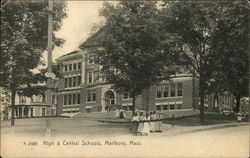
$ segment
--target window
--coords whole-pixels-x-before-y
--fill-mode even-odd
[[[80,94],[79,93],[75,93],[73,94],[65,94],[64,97],[64,105],[71,105],[72,103],[72,105],[76,104],[80,104]]]
[[[72,64],[69,64],[69,71],[72,71]]]
[[[131,99],[132,98],[132,94],[128,92],[124,92],[123,95],[123,99]]]
[[[74,94],[73,95],[73,102],[71,103],[76,104],[77,99],[76,96],[78,95]]]
[[[128,110],[132,111],[133,110],[133,106],[128,106]]]
[[[87,93],[87,102],[95,102],[96,100],[96,90],[88,90]]]
[[[94,89],[92,92],[92,101],[96,101],[96,91]]]
[[[157,105],[156,108],[156,110],[161,110],[161,105]]]
[[[87,102],[91,102],[91,91],[87,91]]]
[[[92,72],[88,72],[87,76],[88,74],[88,83],[92,83]]]
[[[170,110],[174,110],[175,109],[175,105],[173,104],[170,105]]]
[[[65,78],[65,84],[64,82],[65,86],[64,84],[65,88],[71,87],[75,87],[80,86],[81,82],[81,76],[73,76],[75,77],[71,77]]]
[[[98,82],[99,80],[99,72],[98,71],[94,71],[94,82]]]
[[[72,87],[72,78],[70,76],[69,81],[69,83],[68,87]]]
[[[80,104],[80,94],[77,94],[77,104]]]
[[[171,84],[171,97],[174,97],[175,95],[175,84]]]
[[[81,76],[79,76],[77,77],[78,83],[77,85],[80,86],[81,84]]]
[[[80,71],[81,67],[81,62],[79,62],[78,64],[78,68]]]
[[[42,95],[42,102],[45,103],[46,96],[44,95]]]
[[[158,86],[157,89],[157,98],[161,98],[161,86]]]
[[[73,87],[76,87],[77,85],[77,77],[73,77]]]
[[[66,89],[68,86],[68,78],[65,78],[65,84],[64,85]]]
[[[55,95],[52,95],[52,104],[55,104]]]
[[[163,95],[164,97],[168,97],[168,85],[165,85],[164,88]]]
[[[182,96],[182,83],[178,83],[178,87],[177,96]]]
[[[68,70],[68,65],[64,65],[64,71],[67,72]]]
[[[22,103],[26,103],[26,97],[24,96],[20,96],[19,102]]]
[[[126,92],[124,93],[123,94],[123,99],[128,99],[128,93]]]
[[[177,104],[177,109],[182,109],[182,104]]]
[[[73,65],[73,70],[76,70],[77,68],[77,64],[75,62]]]
[[[67,95],[64,95],[64,105],[67,105]]]
[[[163,110],[168,110],[168,105],[164,105],[162,106]]]
[[[72,95],[70,93],[68,96],[68,104],[71,105]]]

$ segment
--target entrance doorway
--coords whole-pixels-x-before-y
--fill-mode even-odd
[[[104,93],[105,106],[105,110],[108,112],[112,111],[111,110],[111,106],[115,104],[115,96],[113,91],[111,90],[109,90]]]

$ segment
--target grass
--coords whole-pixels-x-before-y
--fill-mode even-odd
[[[205,121],[202,125],[200,122],[200,118],[198,114],[198,116],[193,116],[177,118],[164,120],[163,123],[175,125],[182,126],[192,126],[209,125],[222,124],[224,123],[237,122],[237,117],[234,115],[223,115],[219,113],[205,113],[204,115]],[[247,121],[249,119],[247,118],[243,121]]]

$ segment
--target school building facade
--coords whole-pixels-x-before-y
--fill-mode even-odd
[[[101,66],[95,63],[94,60],[97,51],[102,48],[98,44],[95,39],[103,35],[99,33],[92,36],[79,46],[79,50],[71,52],[56,59],[56,61],[60,66],[60,71],[63,76],[64,77],[59,79],[57,88],[58,102],[57,110],[58,114],[68,113],[89,112],[97,111],[102,112],[106,112],[109,105],[111,111],[118,108],[122,108],[127,111],[132,110],[132,99],[128,93],[121,94],[112,89],[112,85],[106,83],[105,76],[100,72]],[[190,74],[178,74],[173,76],[170,80],[163,81],[157,85],[151,86],[150,88],[143,90],[142,94],[137,97],[135,103],[137,109],[142,109],[151,111],[154,110],[171,110],[192,109],[196,105],[198,105],[198,99],[197,82]]]
[[[58,114],[68,113],[89,112],[97,111],[102,112],[106,112],[109,105],[111,111],[118,108],[122,108],[127,111],[132,110],[132,99],[128,93],[121,94],[112,89],[112,85],[107,83],[104,76],[100,71],[102,67],[94,62],[95,57],[98,50],[102,49],[98,42],[105,36],[105,31],[101,30],[89,38],[79,46],[79,50],[71,52],[56,59],[56,61],[60,66],[60,70],[63,77],[58,80],[57,95],[58,96],[57,109]],[[135,103],[137,109],[150,110],[148,111],[157,110],[171,110],[194,109],[199,109],[199,94],[198,81],[189,74],[176,74],[169,80],[164,80],[157,85],[154,85],[144,90],[141,95],[137,96]],[[228,108],[233,109],[235,106],[235,99],[230,93],[224,93],[219,95],[210,94],[205,96],[205,109],[211,111],[215,111],[221,108]]]

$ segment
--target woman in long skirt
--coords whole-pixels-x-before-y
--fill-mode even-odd
[[[157,118],[158,119],[157,123],[156,132],[162,132],[162,114],[160,111]]]
[[[157,121],[156,123],[157,118],[155,110],[153,113],[152,111],[152,114],[150,118],[150,120],[152,120],[150,123],[150,128],[151,126],[150,132],[155,132],[156,131]]]
[[[137,135],[137,131],[139,123],[139,118],[137,114],[136,112],[132,119],[132,126],[133,124],[132,132],[134,136]]]
[[[144,125],[142,131],[143,136],[144,135],[148,135],[150,132],[150,118],[148,113],[147,112],[145,117],[144,118],[144,122],[145,120]]]
[[[139,119],[139,123],[137,131],[138,134],[142,134],[143,124],[144,126],[143,120],[144,122],[143,112],[140,112]]]
[[[117,108],[116,111],[116,118],[118,119],[120,115],[120,109]]]

